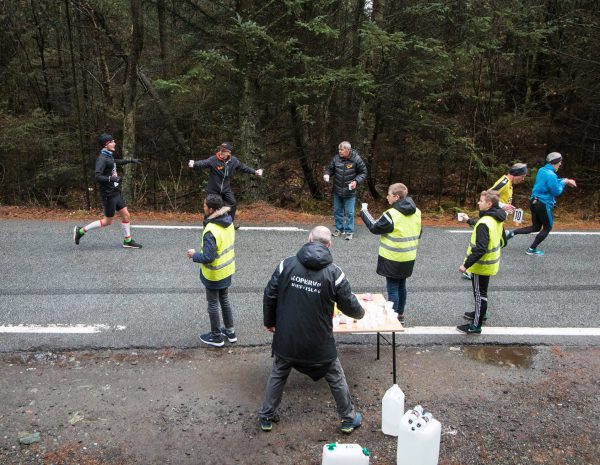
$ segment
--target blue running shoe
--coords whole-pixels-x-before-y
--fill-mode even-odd
[[[355,429],[361,426],[362,422],[362,414],[357,412],[353,420],[344,420],[340,429],[342,433],[348,434],[352,433]]]
[[[542,256],[544,255],[544,251],[541,250],[536,248],[527,248],[529,249],[525,252],[529,255],[533,255]]]

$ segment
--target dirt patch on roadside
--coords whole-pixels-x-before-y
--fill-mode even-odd
[[[237,223],[253,225],[286,224],[302,224],[307,225],[332,224],[332,214],[321,214],[277,208],[264,202],[258,202],[252,204],[240,205],[236,218]],[[97,219],[102,215],[101,210],[93,211],[82,210],[72,211],[61,209],[9,206],[0,206],[0,219],[7,220],[46,220],[71,222],[75,223]],[[201,212],[161,212],[135,209],[131,211],[133,220],[138,223],[154,222],[175,224],[180,223],[188,224],[201,223],[203,217]],[[578,212],[555,212],[555,229],[600,229],[600,218],[585,221],[582,214]],[[454,211],[441,212],[424,210],[422,221],[424,226],[435,227],[467,227],[459,224],[456,220]],[[370,212],[376,217],[384,211],[384,206],[380,205],[374,208],[370,207]],[[465,210],[470,216],[475,217],[478,212]],[[515,227],[512,222],[507,222],[507,228]],[[358,223],[362,221],[357,218]],[[529,221],[526,219],[524,225]]]
[[[374,346],[341,346],[339,353],[357,409],[364,413],[364,425],[350,436],[341,435],[333,399],[324,380],[314,383],[308,378],[293,372],[288,381],[280,411],[281,419],[270,434],[259,431],[256,415],[271,362],[269,347],[227,347],[220,349],[80,352],[0,355],[2,403],[0,449],[0,464],[88,464],[92,465],[213,464],[320,464],[323,445],[330,442],[357,443],[371,450],[371,464],[396,464],[396,440],[380,433],[381,398],[391,384],[389,348],[384,348],[381,361],[375,361]],[[491,359],[471,354],[462,347],[398,347],[398,383],[406,395],[406,409],[420,403],[442,423],[440,465],[499,464],[596,464],[600,453],[600,411],[599,394],[600,350],[593,348],[534,347],[518,353],[530,361],[521,367],[504,361],[501,355]],[[19,433],[40,432],[40,441],[27,446],[19,444]]]

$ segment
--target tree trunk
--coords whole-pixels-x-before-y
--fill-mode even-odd
[[[240,132],[240,153],[243,157],[243,160],[247,165],[258,169],[263,167],[265,152],[261,135],[258,130],[260,123],[258,97],[258,85],[252,73],[253,69],[252,58],[241,47],[238,58],[241,79],[239,83],[240,89],[240,99],[238,113]],[[261,178],[244,176],[241,181],[245,199],[254,200],[265,198],[267,190],[266,185]],[[239,0],[237,11],[242,18],[246,18],[255,6],[255,0]]]
[[[377,191],[376,186],[376,179],[374,170],[375,162],[375,145],[378,136],[382,129],[379,100],[377,96],[369,96],[363,95],[360,98],[357,122],[357,135],[362,147],[368,172],[367,179],[367,184],[369,191],[375,200],[382,197]],[[378,72],[379,60],[374,53],[365,53],[362,62],[362,66],[366,72],[373,74],[376,80]],[[383,20],[382,10],[385,6],[384,0],[373,1],[373,21],[377,23],[379,27],[384,27],[381,23]],[[360,56],[360,42],[353,48],[357,63]],[[357,0],[356,9],[360,8],[364,12],[365,4],[364,0]],[[361,25],[357,22],[365,15],[357,15],[355,19],[357,21],[355,28],[359,29]]]
[[[78,83],[77,75],[75,65],[75,57],[73,43],[72,28],[70,10],[69,4],[71,0],[65,0],[65,13],[67,25],[68,37],[71,62],[71,69],[73,84],[73,93],[74,91],[77,120],[79,147],[82,167],[82,180],[86,197],[86,207],[89,211],[91,207],[87,164],[86,161],[86,151],[84,148],[81,109],[81,104],[79,96]]]
[[[305,179],[308,185],[312,198],[319,200],[323,200],[323,195],[318,185],[315,180],[313,172],[308,161],[308,157],[305,149],[303,129],[303,123],[297,111],[297,107],[295,103],[291,103],[289,106],[290,113],[292,121],[293,133],[297,157],[299,162]]]
[[[45,57],[45,40],[44,35],[38,16],[35,5],[33,0],[30,0],[30,4],[32,12],[32,15],[37,32],[35,38],[38,48],[38,50],[44,83],[44,109],[49,112],[52,111],[52,106],[50,96],[48,72]]]
[[[176,122],[169,109],[160,96],[150,79],[138,68],[138,76],[142,84],[150,94],[155,101],[166,128],[176,145],[179,151],[183,152],[186,156],[192,153],[191,149],[185,140],[178,128]]]
[[[167,23],[165,4],[165,0],[157,0],[156,3],[158,22],[161,68],[161,78],[166,79],[169,75],[169,45]]]
[[[122,150],[123,158],[135,158],[136,118],[136,100],[138,73],[138,65],[143,46],[143,20],[141,4],[141,0],[131,0],[130,6],[132,26],[131,33],[130,52],[127,61],[127,67],[126,80],[124,84],[123,119],[123,143]],[[132,165],[127,165],[124,171],[123,194],[126,201],[130,202],[134,200],[133,178]]]

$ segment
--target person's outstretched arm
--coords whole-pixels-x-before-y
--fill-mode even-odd
[[[379,235],[390,233],[394,230],[394,226],[393,221],[389,214],[385,213],[376,221],[369,212],[366,207],[360,210],[360,216],[363,221],[371,233]]]
[[[210,167],[211,159],[212,157],[202,160],[196,160],[198,161],[190,160],[188,162],[188,167],[195,170],[199,170],[204,169]]]
[[[336,298],[337,307],[341,312],[350,317],[356,319],[360,319],[364,316],[365,312],[363,308],[356,297],[352,292],[351,287],[342,270],[334,264],[337,270],[335,274],[336,278],[335,282]]]

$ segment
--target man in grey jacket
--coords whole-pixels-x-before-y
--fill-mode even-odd
[[[324,175],[324,180],[328,183],[333,176],[333,197],[335,228],[333,236],[345,235],[346,240],[352,240],[354,231],[354,218],[358,184],[362,183],[366,180],[367,174],[367,169],[364,162],[356,150],[351,149],[351,145],[348,141],[344,141],[339,144],[338,153],[333,156]]]

